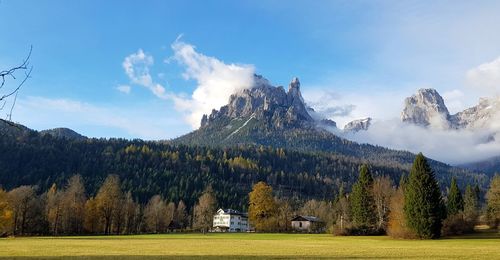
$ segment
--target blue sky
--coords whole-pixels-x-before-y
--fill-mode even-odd
[[[306,101],[321,111],[331,111],[326,115],[342,124],[352,119],[369,116],[386,119],[398,116],[404,98],[422,87],[434,87],[444,95],[452,113],[474,104],[480,96],[490,95],[492,91],[475,87],[466,78],[467,71],[500,57],[500,35],[498,30],[500,5],[497,1],[482,1],[481,5],[457,1],[357,1],[54,1],[0,0],[0,23],[4,29],[0,38],[0,69],[20,63],[32,43],[33,51],[31,63],[34,67],[32,77],[23,88],[12,119],[35,129],[69,127],[87,136],[156,139],[174,138],[195,128],[192,118],[212,105],[217,107],[231,88],[219,91],[215,82],[223,85],[236,81],[247,72],[262,74],[274,84],[285,85],[296,75],[300,78]],[[205,103],[196,111],[185,106],[196,106],[203,96],[196,98],[192,93],[198,89],[219,92],[215,103]],[[132,57],[142,76],[146,73],[151,78],[149,84],[136,79],[123,68],[127,57]],[[236,67],[237,75],[228,77],[226,73],[233,73]],[[208,66],[193,72],[195,66]],[[152,91],[160,85],[162,93]]]

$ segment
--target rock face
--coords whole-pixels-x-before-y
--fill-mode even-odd
[[[451,116],[450,120],[455,128],[459,128],[478,129],[490,127],[493,125],[498,118],[498,115],[500,111],[500,101],[496,99],[491,99],[481,98],[478,105],[467,109],[463,111]]]
[[[405,106],[401,114],[401,121],[427,127],[428,126],[446,129],[486,129],[495,126],[495,121],[500,118],[500,100],[495,98],[489,99],[485,98],[481,98],[478,105],[452,115],[448,111],[443,99],[435,89],[420,89],[416,94],[405,99]]]
[[[449,112],[445,104],[443,99],[435,89],[420,89],[417,93],[410,97],[406,98],[404,108],[401,114],[401,121],[427,127],[428,126],[435,126],[443,128],[450,128],[449,119],[450,117]]]
[[[290,84],[287,93],[282,86],[274,87],[266,79],[261,76],[255,75],[254,81],[256,85],[249,89],[245,89],[240,92],[230,96],[229,103],[218,110],[213,110],[210,115],[204,115],[201,121],[201,127],[206,127],[218,119],[225,117],[232,119],[253,117],[262,120],[270,120],[273,125],[279,128],[291,125],[297,125],[315,122],[309,114],[300,91],[300,83],[298,78],[293,78]]]
[[[368,130],[368,129],[371,124],[372,118],[369,117],[367,118],[355,120],[350,122],[344,126],[344,131],[349,132],[357,132],[363,130]]]

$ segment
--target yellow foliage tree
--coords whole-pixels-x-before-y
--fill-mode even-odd
[[[12,214],[12,210],[10,204],[9,205],[8,194],[4,190],[0,189],[0,236],[5,234],[8,233],[9,228],[12,226],[12,219],[13,221]]]
[[[387,234],[394,238],[413,238],[414,234],[410,231],[407,225],[406,220],[403,209],[405,200],[404,195],[404,188],[400,187],[394,194],[391,198],[390,203],[390,208],[389,219],[387,229]]]
[[[266,232],[273,231],[277,228],[277,222],[278,208],[273,196],[273,192],[272,187],[268,185],[264,182],[259,182],[253,186],[253,190],[249,194],[249,218],[250,224],[254,227],[256,231],[262,232]]]

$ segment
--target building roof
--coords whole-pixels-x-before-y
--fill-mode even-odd
[[[231,209],[222,209],[222,208],[217,211],[218,214],[225,214],[236,215],[247,216],[248,214],[246,213]]]
[[[318,217],[312,216],[307,216],[297,215],[299,216],[295,216],[291,221],[302,221],[319,222],[323,222]]]

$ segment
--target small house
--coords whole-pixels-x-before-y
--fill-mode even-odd
[[[213,218],[213,227],[215,232],[245,232],[250,231],[250,226],[248,220],[248,214],[231,209],[219,209],[216,214]]]
[[[312,216],[302,216],[300,215],[295,217],[291,220],[291,224],[292,228],[296,231],[303,232],[315,232],[315,233],[324,231],[325,226],[324,222],[319,219],[319,218]]]

